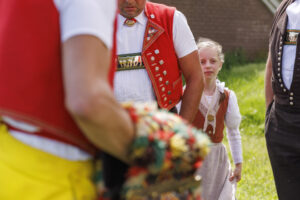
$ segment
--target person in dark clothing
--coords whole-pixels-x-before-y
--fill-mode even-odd
[[[265,134],[268,151],[273,171],[278,196],[280,200],[284,200],[299,199],[300,191],[300,131],[300,39],[299,35],[300,29],[300,0],[284,0],[279,6],[275,15],[273,24],[270,35],[269,43],[269,54],[266,66],[265,81],[265,86],[266,108],[267,106],[265,125]]]

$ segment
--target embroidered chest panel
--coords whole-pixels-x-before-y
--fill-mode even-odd
[[[130,70],[141,69],[145,69],[144,62],[143,64],[141,53],[136,53],[134,54],[126,54],[118,55],[118,62],[117,71]]]

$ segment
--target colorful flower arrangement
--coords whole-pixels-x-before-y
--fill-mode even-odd
[[[155,105],[126,103],[123,106],[129,113],[136,126],[136,137],[132,144],[128,157],[130,165],[126,175],[126,179],[121,192],[122,199],[131,200],[149,200],[160,199],[164,200],[179,199],[191,199],[200,200],[200,184],[201,178],[195,174],[196,170],[200,167],[203,160],[209,150],[210,141],[206,134],[203,133],[190,125],[183,119],[179,116],[164,110],[158,110]]]

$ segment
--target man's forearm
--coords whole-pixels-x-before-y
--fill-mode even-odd
[[[186,82],[186,88],[183,95],[181,107],[180,114],[182,117],[190,122],[192,122],[197,112],[203,90],[204,85],[203,78],[203,73],[201,68],[197,50],[196,50],[182,58],[179,59],[179,63]]]
[[[115,99],[113,93],[112,88],[110,87],[108,79],[110,59],[110,50],[96,37],[85,35],[72,37],[63,44],[63,69],[65,92],[65,99],[67,108],[83,132],[90,140],[94,144],[102,150],[117,157],[122,160],[126,161],[128,148],[134,136],[134,127],[128,114]]]
[[[188,80],[186,84],[186,88],[183,95],[182,100],[180,114],[182,117],[190,122],[192,122],[198,110],[198,108],[202,94],[203,90],[203,81],[197,77],[196,76],[195,80]]]

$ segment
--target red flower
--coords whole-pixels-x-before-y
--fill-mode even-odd
[[[195,170],[196,169],[202,166],[202,161],[198,160],[200,161],[195,162],[194,165]]]
[[[142,173],[146,173],[148,171],[144,168],[138,167],[132,167],[130,168],[129,169],[127,175],[129,177],[137,176],[138,175]]]

